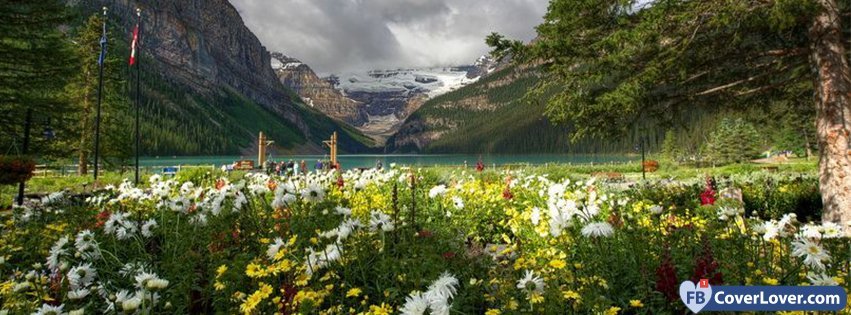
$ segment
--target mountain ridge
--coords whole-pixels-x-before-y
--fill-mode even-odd
[[[245,25],[237,10],[227,0],[193,0],[177,1],[155,0],[126,1],[106,0],[79,0],[67,2],[84,16],[99,13],[102,6],[108,6],[110,22],[121,33],[109,35],[122,41],[129,41],[125,34],[129,34],[136,21],[135,6],[141,7],[143,24],[141,47],[143,69],[144,129],[153,132],[142,140],[148,154],[217,154],[255,151],[257,132],[264,131],[275,137],[279,151],[297,153],[318,153],[322,151],[320,143],[336,130],[340,133],[341,152],[368,152],[373,143],[358,132],[333,119],[325,117],[309,107],[292,91],[279,82],[271,64],[271,55],[257,38]],[[171,134],[158,132],[157,125],[177,127]],[[259,119],[263,119],[267,124],[254,124]],[[181,145],[181,143],[196,143],[205,145]]]

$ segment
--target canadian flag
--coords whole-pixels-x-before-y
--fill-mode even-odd
[[[139,25],[137,24],[134,29],[133,32],[133,37],[131,45],[131,52],[129,60],[129,65],[134,65],[136,61],[136,54],[138,43],[138,41]]]

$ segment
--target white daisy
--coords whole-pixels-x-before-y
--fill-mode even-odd
[[[64,306],[65,305],[53,306],[47,304],[43,304],[39,309],[37,309],[35,313],[32,314],[37,315],[62,315]]]
[[[565,190],[565,186],[561,183],[557,183],[550,186],[547,193],[549,197],[555,199],[562,198],[564,195]]]
[[[349,208],[338,206],[336,207],[335,208],[335,212],[338,214],[345,216],[351,216],[352,212],[353,211]]]
[[[267,247],[266,255],[269,260],[274,260],[274,258],[280,250],[280,248],[284,246],[286,244],[285,243],[282,238],[278,237],[279,238],[276,238],[274,242]]]
[[[78,233],[75,238],[75,246],[78,252],[84,253],[91,249],[96,248],[97,246],[93,232],[89,230],[85,230]]]
[[[611,236],[614,232],[613,227],[609,223],[605,222],[594,222],[588,224],[582,228],[581,232],[583,236],[588,237],[607,237]]]
[[[58,270],[61,263],[61,258],[68,255],[68,250],[64,248],[69,242],[69,238],[67,236],[63,236],[52,246],[50,251],[46,262],[49,269],[54,270]]]
[[[821,230],[823,234],[823,238],[829,239],[832,238],[841,238],[843,235],[843,231],[842,227],[838,224],[833,222],[823,222],[821,226]]]
[[[381,230],[385,232],[393,231],[394,225],[389,215],[379,211],[373,210],[370,215],[370,220],[369,224],[372,231],[376,231]]]
[[[819,274],[809,273],[806,279],[810,280],[811,284],[815,286],[837,286],[838,284],[834,278],[822,273],[823,274]]]
[[[651,213],[657,215],[662,213],[664,209],[663,208],[662,206],[658,205],[653,205],[649,210]]]
[[[447,272],[444,272],[441,276],[430,285],[427,291],[444,297],[453,298],[457,290],[456,287],[459,283],[458,279],[453,276]]]
[[[800,258],[804,257],[804,263],[809,266],[817,270],[825,270],[824,262],[829,261],[830,259],[829,253],[818,244],[807,239],[800,239],[800,238],[792,242],[793,250],[794,255]]]
[[[530,217],[530,219],[533,225],[538,225],[540,221],[540,210],[538,207],[534,207],[532,210]]]
[[[142,272],[135,276],[136,284],[137,288],[141,289],[152,290],[157,290],[162,289],[168,286],[169,281],[162,279],[156,274],[146,272]]]
[[[462,210],[464,207],[465,206],[464,201],[461,197],[457,196],[453,196],[452,199],[453,204],[456,210]]]
[[[439,185],[430,189],[429,194],[429,198],[436,198],[437,196],[441,196],[445,194],[447,190],[446,186],[444,185]]]
[[[820,230],[820,226],[818,226],[811,224],[806,224],[801,230],[801,234],[804,238],[815,239],[821,239],[822,235]]]
[[[149,238],[153,236],[153,234],[152,230],[158,226],[156,220],[152,218],[147,221],[143,224],[141,229],[141,233],[143,237]]]
[[[427,309],[429,305],[428,301],[421,292],[413,292],[407,297],[404,306],[399,310],[402,315],[420,315],[424,314]]]
[[[67,275],[72,289],[77,289],[86,287],[93,282],[97,274],[96,270],[92,268],[90,263],[86,263],[72,268],[69,271]]]
[[[363,179],[358,179],[360,180],[355,181],[354,185],[354,189],[359,191],[364,189],[368,183],[367,180]]]
[[[73,300],[79,300],[84,298],[88,296],[90,292],[88,289],[79,289],[75,290],[69,290],[67,294],[68,299]]]
[[[306,189],[302,190],[302,197],[305,201],[310,202],[321,202],[325,196],[325,192],[320,185],[314,183],[309,185]]]
[[[523,278],[519,279],[517,283],[517,288],[525,291],[530,294],[534,292],[534,293],[542,294],[545,287],[545,283],[541,277],[535,275],[534,271],[530,270],[526,270]]]
[[[771,221],[766,221],[761,225],[759,230],[763,233],[763,240],[767,241],[771,240],[779,236],[779,232],[780,228],[775,222]]]
[[[121,302],[121,307],[124,312],[132,312],[137,309],[138,309],[142,302],[141,298],[134,296],[133,297],[126,299]]]

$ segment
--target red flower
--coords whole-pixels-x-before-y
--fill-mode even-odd
[[[707,189],[700,195],[701,205],[714,205],[714,203],[716,199],[715,195],[715,191],[710,189]]]
[[[661,265],[657,268],[656,273],[657,277],[656,282],[656,290],[660,292],[670,301],[675,301],[679,299],[679,281],[677,280],[676,269],[672,261],[669,250],[667,248],[663,254],[663,259]]]
[[[417,233],[417,237],[424,238],[429,238],[433,236],[433,234],[431,231],[423,229]]]
[[[447,260],[454,258],[456,255],[456,253],[450,251],[442,254],[443,258]]]
[[[715,181],[711,177],[707,177],[706,182],[705,190],[700,194],[701,205],[713,205],[716,200],[717,196],[715,189]]]
[[[95,217],[97,221],[95,228],[101,228],[109,218],[111,214],[108,210],[104,210],[96,215]]]
[[[510,187],[506,187],[503,192],[503,198],[507,200],[513,199],[513,195],[509,188]]]
[[[718,271],[718,263],[714,259],[710,245],[706,243],[704,244],[703,253],[696,259],[695,268],[691,279],[695,284],[701,279],[708,279],[711,285],[719,285],[723,284],[723,276],[722,272]]]

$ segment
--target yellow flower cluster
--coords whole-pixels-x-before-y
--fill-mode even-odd
[[[240,306],[240,310],[242,313],[247,315],[252,313],[259,304],[265,299],[269,297],[273,293],[273,288],[269,285],[264,283],[260,283],[260,288],[249,296],[247,298]]]

